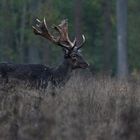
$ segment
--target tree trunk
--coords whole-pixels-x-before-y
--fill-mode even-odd
[[[50,62],[50,49],[48,43],[45,44],[44,42],[43,51],[43,63],[48,65]]]
[[[117,16],[117,46],[118,44],[117,49],[118,56],[117,65],[117,72],[119,80],[120,78],[122,79],[126,79],[128,75],[128,68],[127,47],[127,15],[128,5],[128,1],[126,0],[117,0],[116,2],[117,6],[116,10]]]
[[[28,49],[28,57],[27,62],[30,64],[36,64],[40,63],[39,58],[39,56],[38,49],[34,43],[33,42],[32,47],[31,45]]]
[[[81,37],[81,32],[82,26],[81,28],[82,24],[81,25],[82,21],[82,0],[75,0],[75,4],[74,2],[75,8],[74,6],[75,9],[74,10],[75,24],[75,30],[77,41],[77,45],[81,44],[80,43],[82,38]]]
[[[44,43],[41,43],[43,47],[43,63],[47,65],[50,64],[50,53],[51,49],[49,48],[49,44],[47,40],[46,40],[44,41],[42,42]],[[49,11],[51,11],[52,5],[52,1],[50,0],[42,0],[42,4],[41,2],[42,5],[46,2],[48,6]],[[42,7],[42,6],[41,5],[41,7]]]
[[[28,41],[26,41],[28,45],[26,49],[27,51],[28,56],[26,60],[28,64],[29,63],[35,64],[40,63],[41,59],[40,61],[39,52],[40,48],[38,47],[40,47],[40,43],[37,43],[39,42],[34,40],[37,39],[37,36],[34,35],[33,38],[32,42],[29,40],[31,39],[29,35],[28,37]],[[37,6],[40,6],[40,2],[41,3],[39,0],[37,3],[33,3],[29,5],[28,12],[31,13],[32,13],[32,11],[37,9]],[[27,20],[31,20],[32,22],[33,18],[32,16],[29,18],[32,18]],[[33,32],[31,29],[32,33],[33,35],[34,33]],[[36,12],[38,13],[37,10]],[[38,39],[39,41],[39,38]]]
[[[112,34],[111,29],[112,31],[111,16],[111,4],[110,0],[105,0],[105,1],[103,0],[102,5],[103,15],[102,13],[103,17],[103,54],[104,52],[103,59],[103,68],[104,72],[109,74],[111,71],[110,72],[111,68],[111,50],[112,44],[111,46],[112,42],[111,43],[112,39]]]
[[[20,63],[23,63],[24,61],[24,44],[25,40],[24,42],[25,34],[25,28],[26,24],[25,26],[26,22],[26,14],[27,8],[26,7],[26,3],[25,3],[22,8],[21,22],[20,25],[20,31],[19,44],[18,49],[19,47],[19,51]]]
[[[12,52],[13,43],[13,39],[11,37],[13,34],[13,30],[12,25],[11,27],[8,21],[11,21],[12,24],[12,15],[11,11],[12,3],[8,3],[8,1],[5,1],[3,0],[1,4],[2,8],[1,6],[2,11],[4,14],[2,16],[2,23],[5,23],[1,29],[2,33],[2,37],[1,41],[2,45],[2,49],[4,50],[3,55],[3,59],[6,61],[10,61],[10,56],[9,52],[11,51]],[[10,46],[12,47],[9,47]]]

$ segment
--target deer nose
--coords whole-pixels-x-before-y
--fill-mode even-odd
[[[85,69],[89,67],[89,64],[85,62],[86,63],[82,63],[81,66],[81,67]]]
[[[89,63],[86,63],[86,67],[89,67]]]

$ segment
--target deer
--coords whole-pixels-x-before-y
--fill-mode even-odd
[[[75,37],[74,41],[71,41],[68,34],[68,23],[67,19],[62,20],[60,24],[59,25],[55,25],[54,24],[53,29],[58,32],[57,36],[52,35],[49,30],[45,17],[42,21],[38,19],[36,19],[35,24],[36,22],[35,26],[32,26],[33,31],[35,35],[38,35],[48,40],[52,43],[62,48],[63,54],[64,54],[63,61],[61,64],[56,67],[51,68],[51,67],[41,64],[21,64],[5,63],[1,63],[0,66],[0,77],[6,81],[7,83],[11,77],[20,80],[27,81],[38,88],[40,87],[45,88],[48,86],[48,83],[51,83],[53,86],[62,85],[67,81],[68,81],[70,77],[73,70],[81,68],[84,69],[88,68],[89,64],[85,61],[80,51],[80,50],[83,46],[85,42],[85,37],[86,36],[82,35],[83,42],[79,45],[77,44],[77,40]]]

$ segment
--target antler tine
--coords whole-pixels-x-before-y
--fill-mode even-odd
[[[57,44],[57,39],[54,38],[50,33],[47,26],[45,18],[43,19],[45,20],[41,21],[38,19],[36,19],[37,23],[36,22],[36,27],[34,26],[32,26],[33,30],[36,35],[39,35],[45,38],[46,38],[52,42]]]
[[[77,48],[78,49],[79,49],[84,46],[82,45],[84,44],[86,40],[84,35],[82,35],[83,41]]]
[[[75,47],[77,42],[76,36],[73,42],[73,47]]]
[[[43,21],[41,21],[38,19],[35,20],[37,21],[36,26],[32,26],[33,29],[35,34],[38,35],[42,36],[46,38],[52,42],[60,46],[69,50],[74,48],[76,45],[76,41],[77,43],[76,37],[73,42],[71,42],[69,37],[68,34],[68,23],[67,19],[62,20],[60,24],[57,26],[55,25],[53,26],[55,30],[56,29],[59,33],[59,36],[58,37],[54,37],[53,34],[52,36],[48,29],[45,18],[44,17]],[[82,38],[83,36],[83,43],[77,48],[81,48],[84,42],[85,42],[85,38],[83,34]]]
[[[42,31],[44,27],[44,32],[46,36],[47,39],[49,39],[53,42],[57,44],[58,42],[58,40],[54,38],[55,37],[51,35],[48,29],[48,27],[46,23],[45,17],[44,16],[43,25],[45,26],[42,27]],[[48,37],[49,38],[47,38],[47,37]]]
[[[63,19],[65,20],[62,20],[60,24],[57,26],[55,26],[55,29],[60,33],[60,37],[59,40],[61,45],[64,46],[69,49],[73,48],[74,45],[73,42],[70,41],[68,34],[68,23],[67,19]]]

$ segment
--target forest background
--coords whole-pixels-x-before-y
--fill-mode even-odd
[[[139,54],[140,50],[139,44],[140,42],[140,34],[139,36],[140,28],[140,16],[139,18],[140,0],[123,0],[121,3],[121,0],[116,1],[114,0],[71,0],[72,1],[64,0],[40,0],[36,1],[32,0],[1,0],[0,3],[0,62],[28,63],[40,63],[52,65],[60,62],[62,58],[61,49],[42,38],[34,35],[32,31],[32,25],[34,25],[36,17],[42,20],[45,16],[50,26],[53,24],[59,24],[62,19],[67,18],[69,23],[69,33],[72,40],[76,36],[80,43],[82,33],[86,36],[86,41],[85,46],[83,49],[83,53],[90,64],[90,70],[93,72],[106,72],[111,74],[122,73],[123,69],[125,70],[123,75],[127,75],[128,71],[131,73],[140,71],[140,62],[139,64],[140,56]],[[119,33],[123,35],[122,36],[124,43],[119,42]],[[118,30],[123,28],[122,32]],[[123,56],[125,56],[125,60],[123,60]],[[127,67],[123,68],[124,64]]]
[[[56,89],[56,96],[52,96],[52,89],[40,90],[32,89],[22,82],[11,81],[11,83],[4,84],[0,84],[0,139],[3,140],[94,140],[140,140],[140,76],[137,76],[138,72],[140,75],[140,46],[139,48],[140,40],[140,18],[139,14],[140,10],[140,0],[35,0],[0,0],[0,63],[4,62],[17,63],[38,63],[50,65],[56,65],[62,61],[63,55],[61,49],[43,38],[33,35],[32,27],[35,23],[35,19],[38,18],[41,20],[45,17],[49,27],[54,24],[59,24],[63,18],[67,18],[69,23],[69,33],[72,41],[76,36],[79,43],[81,40],[81,35],[84,34],[86,38],[85,46],[82,49],[82,53],[90,65],[89,70],[95,75],[93,76],[84,69],[81,74],[74,74],[64,87]],[[108,76],[104,76],[99,74],[106,74],[126,78],[128,74],[136,76],[124,81]],[[51,32],[54,30],[50,28]]]

